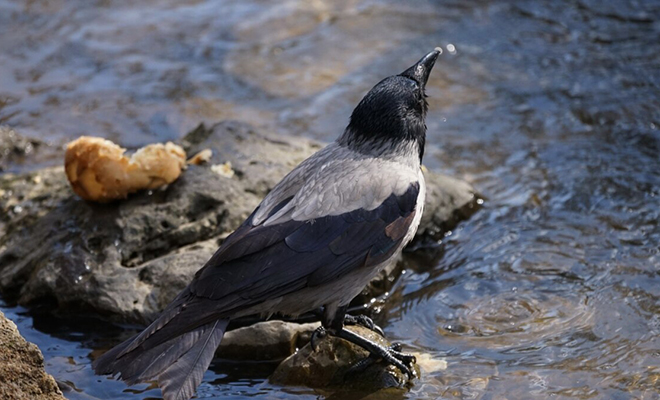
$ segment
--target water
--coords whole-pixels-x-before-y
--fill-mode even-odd
[[[410,2],[364,1],[316,2],[202,1],[62,1],[20,2],[0,0],[0,122],[58,145],[81,134],[104,135],[129,147],[179,137],[199,122],[233,118],[282,133],[332,140],[343,128],[351,110],[366,90],[383,77],[400,71],[438,44],[444,49],[428,85],[429,102],[427,166],[470,180],[486,198],[483,209],[450,233],[434,247],[408,256],[407,269],[376,318],[388,335],[414,350],[447,362],[447,369],[426,373],[403,398],[494,399],[660,399],[660,371],[660,3],[653,1],[476,1]],[[91,375],[89,353],[133,331],[98,324],[32,319],[20,309],[3,307],[11,317],[19,317],[21,331],[44,350],[48,372],[93,397],[134,399],[159,396],[156,390],[128,391],[121,383]],[[245,363],[215,363],[206,376],[199,393],[206,397],[312,399],[319,395],[304,388],[275,388],[265,381],[274,365]]]

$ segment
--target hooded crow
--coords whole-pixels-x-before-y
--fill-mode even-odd
[[[364,347],[372,354],[371,359],[382,359],[412,376],[409,365],[415,358],[399,351],[401,347],[386,348],[343,328],[344,324],[358,323],[377,329],[368,318],[346,316],[349,303],[379,271],[392,262],[416,233],[422,214],[425,196],[425,182],[420,168],[425,146],[427,104],[424,86],[441,50],[436,48],[401,74],[384,79],[371,89],[356,107],[344,132],[337,140],[305,160],[278,183],[242,225],[228,237],[212,257],[195,275],[191,282],[143,332],[113,348],[95,361],[93,367],[98,374],[117,374],[130,385],[156,379],[166,400],[186,400],[192,397],[210,363],[231,319],[254,314],[270,315],[274,313],[295,316],[323,307],[322,325],[313,336],[314,341],[324,334],[334,335]]]

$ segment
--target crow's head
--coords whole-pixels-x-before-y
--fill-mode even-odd
[[[437,48],[400,74],[386,78],[373,87],[360,102],[352,113],[349,125],[339,141],[359,151],[376,149],[401,148],[408,144],[416,144],[420,159],[423,155],[426,129],[425,118],[428,107],[426,100],[425,87],[430,73],[441,50]]]

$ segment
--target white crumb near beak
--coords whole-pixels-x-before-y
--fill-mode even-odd
[[[226,162],[222,164],[216,164],[211,166],[211,170],[217,174],[224,177],[228,178],[232,178],[235,174],[234,170],[232,168],[231,162]]]

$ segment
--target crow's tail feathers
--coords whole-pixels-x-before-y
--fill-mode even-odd
[[[138,383],[157,379],[165,400],[189,400],[194,394],[213,358],[216,349],[219,345],[225,332],[229,320],[223,319],[201,326],[191,331],[152,347],[148,346],[149,338],[132,350],[127,351],[139,336],[134,337],[118,345],[93,362],[93,369],[99,374],[120,374],[120,378],[130,385]]]

